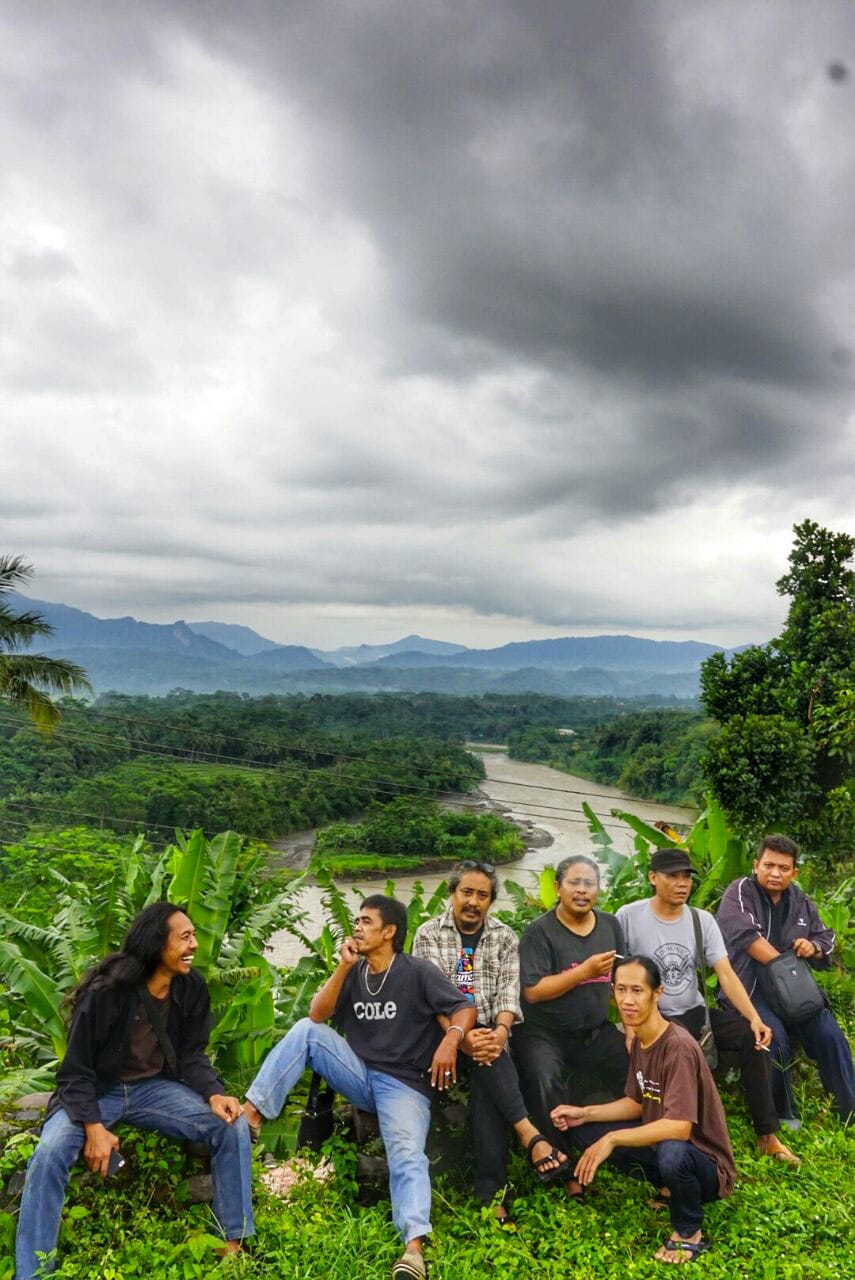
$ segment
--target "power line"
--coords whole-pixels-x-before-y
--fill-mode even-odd
[[[368,764],[388,765],[388,762],[350,752],[303,746],[295,741],[279,740],[274,747],[260,739],[245,738],[224,730],[221,736],[232,742],[264,747],[272,752],[288,751],[313,757],[323,757],[338,761],[347,760]],[[192,730],[192,726],[147,717],[122,715],[87,707],[81,714],[131,724],[146,724],[162,730],[169,729],[186,734]],[[203,751],[196,747],[175,747],[166,749],[167,759],[170,752],[183,752],[192,756],[206,756],[206,763],[227,763],[250,768],[277,768],[278,764],[236,756],[225,756],[217,751]],[[607,793],[584,788],[559,787],[547,784],[511,781],[486,774],[483,780],[521,788],[555,792],[561,794],[590,796],[613,800],[621,798]],[[125,739],[126,743],[137,747],[141,754],[148,747],[150,755],[158,753],[156,746],[142,739]],[[434,766],[420,766],[415,764],[410,766],[413,771],[419,773],[429,773]],[[671,803],[644,799],[645,804],[673,808]],[[111,743],[115,739],[102,735],[96,735],[97,740]],[[210,738],[217,735],[217,730],[205,729],[204,733]],[[460,747],[459,743],[449,741],[449,746]]]
[[[346,780],[351,789],[372,791],[392,797],[423,794],[433,797],[443,794],[437,788],[376,776],[357,778],[349,774]],[[530,803],[525,800],[515,800],[501,796],[489,796],[490,800],[499,805],[505,805],[529,817],[538,817],[547,820],[558,815],[557,820],[588,823],[588,818],[574,816],[581,811],[558,805]],[[248,771],[266,772],[294,778],[309,778],[314,774],[325,772],[302,768],[295,762],[272,765],[261,762],[229,757]],[[85,743],[93,741],[114,741],[101,735],[77,731],[60,725],[56,732],[70,740]],[[141,742],[136,749],[136,755],[184,762],[185,756],[176,757],[172,752],[159,750]],[[548,787],[543,789],[563,794],[606,795],[579,790]],[[533,788],[535,784],[518,784],[506,780],[488,779],[512,787],[519,785]],[[358,763],[368,763],[363,757],[354,756],[347,759]],[[597,818],[606,819],[614,814],[594,813]],[[188,761],[192,763],[214,764],[213,761]],[[8,722],[0,714],[0,724]],[[186,752],[186,748],[176,748],[177,751]],[[120,761],[119,765],[132,761]]]

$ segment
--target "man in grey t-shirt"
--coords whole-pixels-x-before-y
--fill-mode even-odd
[[[699,964],[692,910],[686,903],[693,887],[691,863],[685,851],[675,848],[656,850],[651,857],[649,878],[654,889],[653,898],[621,906],[616,914],[625,935],[628,953],[651,956],[661,971],[664,989],[659,1008],[666,1019],[679,1023],[697,1039],[703,1028],[706,999],[699,987],[697,973]],[[799,1164],[798,1158],[776,1137],[780,1124],[772,1098],[770,1046],[771,1030],[763,1022],[727,958],[727,950],[718,926],[709,912],[698,910],[705,965],[716,973],[721,990],[733,1007],[709,1009],[709,1017],[718,1050],[738,1053],[742,1081],[760,1152],[789,1164]]]

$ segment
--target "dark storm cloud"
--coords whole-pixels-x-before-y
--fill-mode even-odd
[[[830,4],[822,11],[776,6],[701,6],[605,3],[490,3],[403,7],[389,2],[348,8],[337,3],[258,7],[255,27],[238,22],[233,6],[206,6],[196,34],[245,61],[282,94],[297,98],[313,129],[318,180],[364,219],[381,253],[386,283],[373,321],[397,326],[384,354],[391,373],[439,371],[469,378],[513,359],[617,399],[643,447],[642,467],[660,502],[669,498],[669,473],[752,476],[771,464],[798,478],[808,455],[817,471],[851,406],[851,386],[832,355],[850,335],[824,304],[840,265],[840,237],[851,240],[853,218],[837,201],[852,170],[852,100],[828,87],[822,50],[847,45],[846,6]],[[845,147],[846,165],[824,185],[813,181],[791,137],[793,105],[813,78],[834,144]],[[697,83],[690,47],[734,22],[733,46],[718,68],[733,84]],[[625,510],[625,483],[615,458],[616,483],[597,483],[602,514]],[[752,388],[775,390],[763,411],[752,405]],[[651,391],[668,399],[652,416],[644,406]],[[758,64],[750,92],[738,92],[753,59]],[[181,15],[192,24],[202,11],[190,5]],[[740,48],[740,19],[750,39]]]
[[[749,563],[740,598],[775,578],[788,525],[805,514],[846,516],[853,457],[855,94],[847,69],[855,56],[849,0],[705,4],[705,0],[467,0],[402,5],[399,0],[107,1],[57,5],[4,4],[0,193],[12,223],[0,269],[12,332],[0,351],[21,478],[36,474],[66,494],[65,518],[32,522],[27,545],[84,582],[143,600],[422,607],[527,617],[545,626],[731,621],[731,588],[694,580],[709,537]],[[651,568],[670,554],[675,567],[664,596]],[[756,510],[769,513],[747,554],[749,520]],[[672,511],[684,518],[678,546],[667,528]]]

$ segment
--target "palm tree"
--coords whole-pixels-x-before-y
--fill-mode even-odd
[[[39,727],[50,730],[60,721],[60,711],[50,697],[51,693],[68,695],[78,692],[93,692],[82,668],[64,659],[19,652],[38,637],[53,634],[53,627],[34,611],[15,613],[2,598],[16,586],[28,582],[34,570],[19,557],[0,556],[0,702],[25,710]]]

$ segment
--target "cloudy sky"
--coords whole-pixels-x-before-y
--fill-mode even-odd
[[[855,4],[850,0],[635,0],[66,0],[0,0],[0,549],[25,555],[38,569],[30,594],[110,615],[242,621],[281,641],[323,645],[392,639],[410,630],[481,646],[534,636],[613,632],[737,642],[773,635],[785,611],[772,584],[784,569],[793,523],[806,517],[855,531]]]

